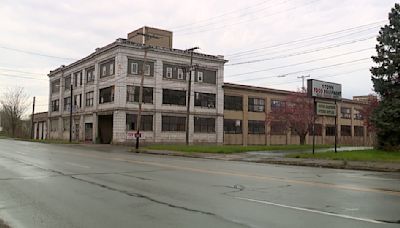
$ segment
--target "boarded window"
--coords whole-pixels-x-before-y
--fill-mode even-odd
[[[341,107],[341,118],[346,119],[351,119],[351,108]]]
[[[248,111],[255,112],[264,112],[265,110],[265,100],[262,98],[248,98]]]
[[[128,85],[127,88],[127,101],[130,102],[139,102],[140,88],[139,86],[134,86]],[[152,104],[153,102],[153,88],[149,87],[143,87],[143,93],[142,102],[145,103]]]
[[[242,120],[228,119],[224,119],[224,133],[229,134],[242,134]]]
[[[326,125],[325,128],[325,135],[328,136],[335,136],[336,131],[336,127],[333,125]]]
[[[215,131],[215,118],[208,118],[198,117],[194,117],[194,132],[207,133],[214,133]]]
[[[354,126],[354,136],[361,137],[365,136],[364,135],[364,127],[362,126]]]
[[[184,66],[180,65],[169,64],[165,63],[164,65],[163,63],[163,78],[173,79],[182,80],[186,80],[187,70],[188,69]]]
[[[168,116],[162,116],[162,131],[185,131],[186,129],[186,117]]]
[[[86,101],[85,104],[88,108],[89,107],[93,106],[94,102],[94,91],[89,91],[91,92],[87,92],[85,96],[86,97]]]
[[[271,124],[271,135],[286,135],[286,132],[287,128],[285,124],[283,123],[285,122],[277,121],[272,121]]]
[[[99,90],[99,102],[100,104],[112,102],[114,101],[114,86],[110,86],[112,87],[107,87]]]
[[[89,83],[94,81],[95,77],[94,70],[96,69],[93,67],[89,67],[91,68],[87,68],[86,71],[86,82]]]
[[[196,92],[195,94],[195,98],[194,105],[197,106],[211,108],[215,108],[216,99],[216,95],[215,94],[207,93],[202,93]]]
[[[115,69],[115,62],[114,57],[113,59],[107,60],[101,63],[100,64],[100,70],[101,68],[100,74],[100,78],[114,75]]]
[[[58,119],[51,119],[50,122],[51,131],[54,132],[58,130]]]
[[[64,118],[63,121],[63,131],[69,131],[70,127],[70,119],[68,118]]]
[[[51,92],[52,94],[57,93],[60,91],[60,79],[58,79],[52,82],[51,83]]]
[[[243,109],[243,100],[241,96],[231,96],[225,95],[224,98],[224,109],[227,110],[235,110],[242,111]]]
[[[178,105],[185,106],[186,104],[186,91],[178,90],[163,89],[163,98],[162,103],[165,104]]]
[[[248,133],[251,134],[265,134],[265,121],[249,120],[248,123]]]
[[[153,115],[141,115],[141,122],[140,131],[153,131]],[[128,131],[132,131],[136,130],[137,115],[135,114],[127,114],[126,117],[126,128]]]
[[[57,100],[52,100],[51,105],[51,111],[54,112],[59,111],[59,99],[55,99]]]
[[[341,136],[351,136],[351,126],[347,125],[341,125]]]

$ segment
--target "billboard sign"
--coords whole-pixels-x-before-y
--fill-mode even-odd
[[[326,116],[335,116],[337,115],[336,110],[336,105],[332,103],[329,103],[317,102],[316,111],[317,115]]]
[[[308,86],[307,87],[308,95],[312,97],[339,100],[343,97],[342,96],[341,84],[334,83],[317,80],[313,79],[309,79],[307,82]]]

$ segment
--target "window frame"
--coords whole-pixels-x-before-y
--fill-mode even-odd
[[[216,118],[210,117],[203,117],[195,116],[194,119],[194,133],[215,133]]]

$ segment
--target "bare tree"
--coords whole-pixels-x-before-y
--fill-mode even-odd
[[[17,132],[18,127],[20,126],[23,114],[26,112],[29,104],[28,101],[28,95],[24,91],[23,87],[16,87],[18,88],[9,89],[4,92],[0,98],[0,102],[2,109],[3,117],[2,121],[4,126],[4,130],[12,137],[15,137]]]

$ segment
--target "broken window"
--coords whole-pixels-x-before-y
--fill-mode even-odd
[[[214,133],[215,131],[215,118],[214,118],[195,117],[194,118],[194,132],[205,133]]]
[[[141,115],[141,122],[140,131],[153,131],[153,115]],[[136,129],[137,115],[135,114],[126,114],[126,126],[128,131],[135,131]]]
[[[64,98],[64,111],[70,111],[71,101],[71,97],[68,97]]]
[[[241,96],[233,96],[225,95],[224,98],[224,109],[227,110],[233,110],[242,111],[243,109],[243,100]]]
[[[248,111],[255,112],[264,112],[265,108],[265,100],[262,98],[248,98]]]
[[[128,85],[127,88],[127,102],[139,102],[140,88],[139,86],[134,86]],[[152,104],[153,102],[153,88],[149,87],[143,87],[143,93],[142,102],[145,103]]]
[[[207,93],[203,93],[195,92],[195,98],[194,105],[197,106],[211,108],[215,108],[216,99],[216,95],[215,94]]]
[[[52,82],[51,83],[51,92],[52,94],[57,93],[60,91],[60,79],[58,79]]]
[[[77,87],[78,85],[82,85],[82,72],[80,71],[75,73],[74,74],[74,87]]]
[[[364,135],[364,127],[362,126],[354,126],[354,136],[361,137],[365,136]]]
[[[162,116],[162,131],[185,131],[186,129],[186,117],[172,116]]]
[[[177,90],[163,89],[163,98],[162,103],[165,104],[178,105],[185,106],[186,104],[186,91],[184,90]]]
[[[86,82],[89,83],[94,81],[95,77],[94,70],[96,69],[93,67],[89,67],[91,68],[87,68],[86,71]]]
[[[60,111],[59,110],[59,99],[55,99],[57,100],[52,100],[51,104],[51,108],[52,112]]]
[[[325,128],[325,135],[328,136],[335,136],[336,132],[336,127],[333,125],[326,125]]]
[[[277,121],[272,121],[270,125],[271,129],[271,135],[286,135],[286,132],[287,128],[285,124],[283,123],[285,122]]]
[[[341,107],[341,118],[346,119],[351,119],[351,108]]]
[[[99,90],[99,102],[100,104],[112,102],[114,101],[114,86],[110,86]]]
[[[82,107],[82,95],[80,94],[76,94],[78,95],[74,95],[74,99],[73,104],[75,109],[80,109],[78,108]]]
[[[364,118],[362,114],[361,110],[357,109],[354,109],[354,119],[357,120],[363,120]]]
[[[195,77],[195,82],[200,82],[212,84],[216,84],[216,72],[215,70],[201,69],[197,69],[195,75],[197,75],[197,77]]]
[[[349,125],[341,125],[341,136],[351,136],[351,126]]]
[[[64,78],[64,90],[70,90],[71,84],[71,75],[70,75]]]
[[[224,119],[224,133],[229,134],[242,134],[242,120],[228,119]]]
[[[89,91],[91,92],[87,92],[85,95],[85,100],[86,98],[85,105],[86,107],[90,107],[93,106],[94,102],[94,91]]]
[[[100,66],[101,71],[100,78],[114,75],[115,69],[115,62],[114,57],[113,59],[107,60],[101,63]]]

